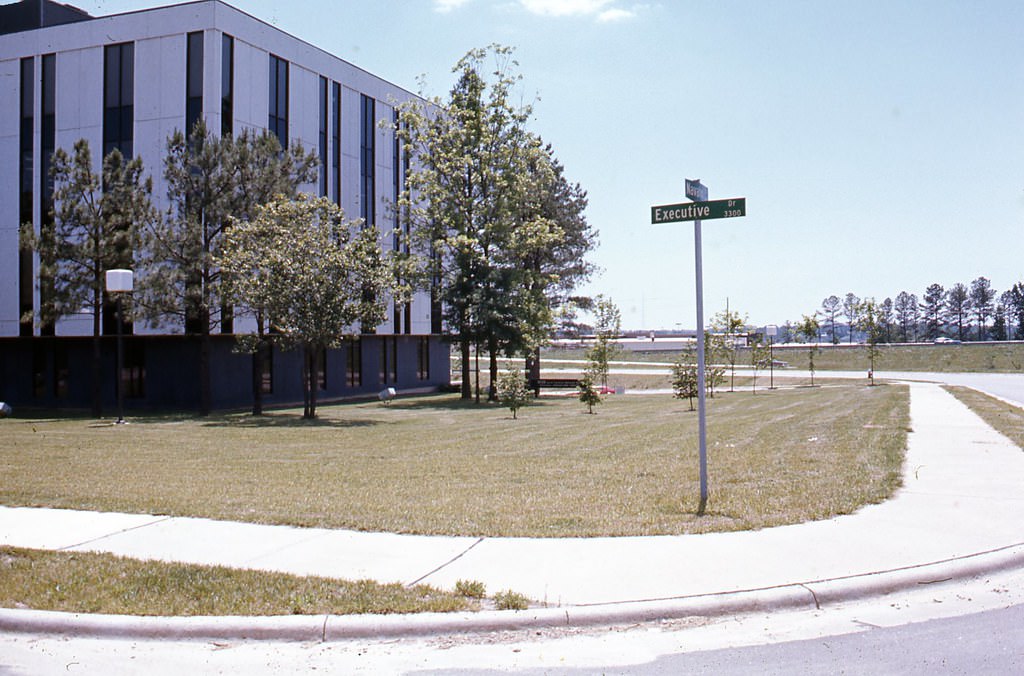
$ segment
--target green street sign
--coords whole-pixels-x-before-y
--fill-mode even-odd
[[[692,202],[651,207],[652,224],[740,217],[745,216],[745,197],[728,199],[699,202]]]

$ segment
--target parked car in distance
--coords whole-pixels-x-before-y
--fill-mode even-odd
[[[933,340],[933,344],[939,345],[946,344],[959,344],[962,342],[959,340],[946,337],[939,337]]]

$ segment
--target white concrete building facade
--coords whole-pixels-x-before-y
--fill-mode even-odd
[[[319,180],[302,189],[335,200],[350,217],[362,217],[378,228],[385,249],[395,245],[391,234],[397,223],[389,206],[403,183],[407,165],[393,134],[378,122],[394,120],[395,106],[415,95],[218,0],[203,0],[111,16],[91,17],[71,7],[43,0],[24,0],[0,8],[0,400],[45,406],[81,406],[89,369],[79,368],[80,342],[92,333],[87,317],[68,317],[49,327],[28,319],[39,309],[38,259],[18,249],[20,224],[31,222],[37,232],[49,213],[49,157],[57,147],[70,151],[78,139],[88,139],[97,172],[104,154],[116,146],[126,155],[141,157],[154,183],[154,201],[160,209],[166,208],[166,187],[162,173],[167,138],[202,115],[214,134],[233,134],[245,129],[269,129],[287,146],[298,144],[317,153],[321,161]],[[391,304],[386,323],[328,356],[322,398],[372,393],[384,386],[425,389],[448,383],[448,351],[440,339],[440,312],[425,291],[408,304]],[[132,368],[140,369],[144,382],[133,390],[137,407],[193,407],[188,378],[160,365],[165,359],[189,361],[189,338],[180,325],[148,331],[139,323],[133,341]],[[241,317],[219,337],[216,406],[244,406],[251,389],[247,357],[231,353],[232,330],[246,330]],[[281,353],[263,383],[270,403],[301,399],[298,380],[288,373],[292,357]],[[116,375],[112,370],[106,399],[114,397]]]

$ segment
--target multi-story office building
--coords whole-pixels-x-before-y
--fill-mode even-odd
[[[98,172],[102,155],[117,147],[127,156],[140,156],[154,182],[154,202],[166,207],[166,186],[161,172],[167,139],[176,130],[188,130],[201,115],[214,133],[233,134],[245,129],[269,129],[287,147],[298,143],[320,155],[319,178],[302,190],[334,199],[348,214],[378,228],[385,248],[393,247],[394,216],[388,206],[401,188],[409,165],[393,135],[379,120],[393,121],[396,105],[413,97],[411,93],[218,0],[205,0],[97,18],[72,7],[44,0],[25,0],[0,6],[0,398],[16,406],[85,407],[89,403],[91,322],[85,317],[68,316],[50,327],[39,324],[38,257],[19,250],[19,227],[30,222],[37,231],[50,215],[49,159],[57,147],[70,151],[77,139],[88,139]],[[440,338],[440,313],[425,291],[408,303],[391,302],[386,323],[327,353],[319,396],[322,400],[376,392],[387,385],[406,390],[434,388],[448,382],[448,350]],[[152,330],[137,322],[126,343],[124,368],[117,374],[113,336],[104,337],[104,401],[115,402],[117,382],[124,388],[127,407],[192,409],[198,405],[198,341],[179,325]],[[214,407],[245,407],[253,395],[252,356],[234,352],[233,330],[245,331],[241,316],[214,336],[212,370]],[[269,404],[302,401],[297,354],[275,350],[258,382]],[[113,333],[117,322],[104,320],[105,332]]]

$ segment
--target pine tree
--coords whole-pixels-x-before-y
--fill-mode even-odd
[[[87,140],[81,139],[75,143],[72,155],[60,148],[54,153],[51,173],[54,182],[52,231],[35,236],[26,234],[22,245],[39,250],[41,263],[40,278],[47,280],[49,301],[41,306],[39,322],[52,325],[60,318],[86,310],[92,321],[91,411],[96,418],[102,416],[101,359],[100,339],[104,314],[110,311],[104,286],[106,270],[118,268],[132,268],[137,229],[158,221],[158,216],[151,203],[152,181],[143,175],[143,164],[140,158],[126,160],[116,148],[103,159],[101,175],[94,173],[91,152]]]

